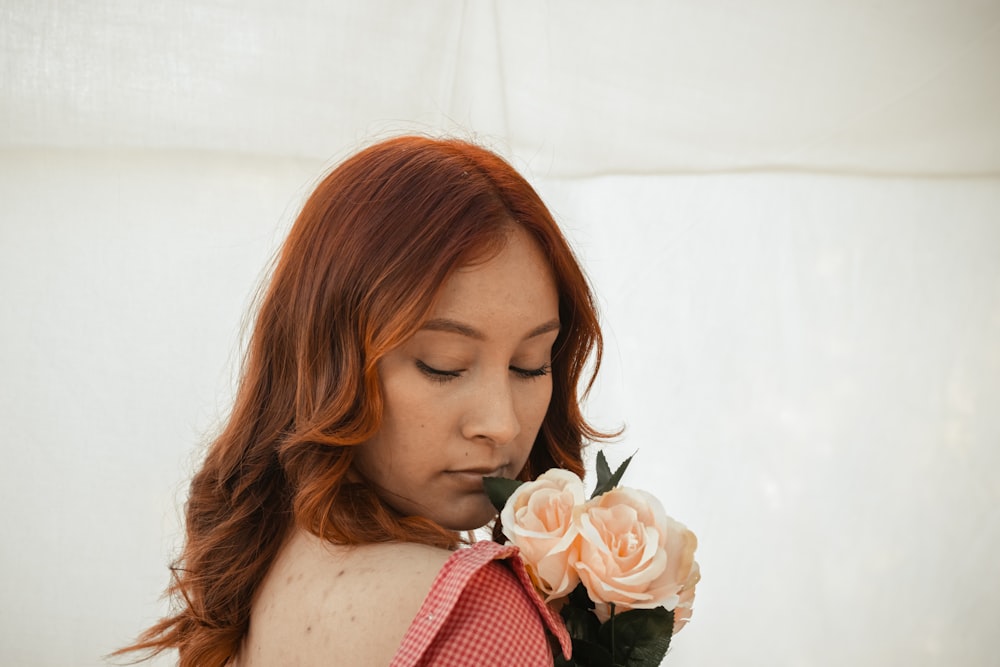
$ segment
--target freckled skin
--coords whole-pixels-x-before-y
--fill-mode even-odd
[[[371,440],[358,446],[357,468],[381,489],[385,501],[406,515],[421,515],[455,531],[483,527],[496,513],[482,488],[482,472],[514,478],[525,464],[551,399],[552,383],[548,371],[558,326],[558,295],[551,271],[540,247],[526,232],[516,227],[501,252],[487,262],[459,269],[444,283],[428,321],[450,320],[476,332],[477,336],[424,327],[410,339],[378,361],[385,406],[380,430]],[[556,328],[532,335],[549,322]],[[479,477],[455,472],[479,470]]]
[[[489,261],[456,270],[439,291],[429,322],[457,323],[462,330],[426,327],[378,361],[385,406],[379,432],[357,448],[358,470],[379,487],[385,501],[403,514],[424,516],[453,531],[481,528],[496,515],[482,487],[483,474],[515,477],[525,464],[549,404],[552,388],[550,369],[552,346],[558,334],[558,295],[549,264],[538,244],[525,232],[515,226],[505,247]],[[360,665],[387,665],[450,552],[418,544],[386,543],[352,546],[331,545],[303,530],[294,530],[255,596],[248,634],[233,667]]]
[[[260,588],[251,615],[250,630],[232,667],[267,667],[275,665],[320,666],[327,667],[331,664],[358,665],[389,664],[395,649],[423,601],[434,579],[451,552],[418,544],[385,543],[352,547],[332,545],[304,531],[297,530],[283,548]]]

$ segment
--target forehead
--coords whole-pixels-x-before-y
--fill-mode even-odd
[[[461,320],[472,315],[487,316],[502,310],[506,316],[545,320],[558,317],[558,295],[553,270],[539,243],[526,230],[516,227],[507,235],[505,242],[497,251],[480,261],[457,268],[442,285],[432,310],[432,317],[444,317]]]

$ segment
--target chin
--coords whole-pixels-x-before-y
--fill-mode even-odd
[[[450,530],[457,531],[465,531],[476,530],[485,526],[496,518],[497,514],[496,510],[487,502],[487,507],[480,510],[467,512],[462,516],[457,516],[453,515],[438,521],[441,526]]]

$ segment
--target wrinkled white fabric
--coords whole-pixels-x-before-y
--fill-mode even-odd
[[[104,0],[67,3],[2,0],[0,38],[0,145],[195,149],[329,160],[376,134],[406,129],[471,131],[502,144],[544,176],[771,168],[929,174],[1000,174],[1000,4],[970,0],[801,3],[793,0],[766,0],[750,3],[642,0],[629,2],[559,0],[334,2],[310,0],[285,5],[268,0],[163,2]]]
[[[375,138],[404,129],[456,131],[500,150],[532,179],[571,239],[596,287],[608,339],[603,372],[586,410],[599,428],[628,427],[622,444],[607,448],[612,465],[639,450],[625,482],[650,491],[698,535],[702,575],[694,617],[672,647],[669,665],[989,666],[1000,600],[995,554],[1000,546],[1000,345],[1000,4],[977,2],[873,1],[481,2],[169,2],[0,0],[0,517],[6,532],[0,552],[0,665],[93,666],[168,609],[157,601],[182,534],[179,523],[188,477],[228,408],[244,315],[271,256],[322,167]]]

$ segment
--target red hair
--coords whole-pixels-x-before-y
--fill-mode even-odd
[[[383,404],[377,372],[378,359],[413,335],[427,317],[438,291],[454,269],[500,250],[513,223],[531,233],[549,259],[558,290],[561,327],[552,355],[552,399],[521,479],[531,479],[553,466],[583,474],[581,449],[586,441],[606,437],[584,422],[577,393],[586,394],[600,365],[602,342],[593,295],[571,249],[536,192],[510,165],[493,153],[464,141],[401,136],[372,146],[348,159],[324,178],[306,202],[285,243],[257,315],[232,413],[191,484],[186,510],[186,542],[168,590],[178,604],[178,611],[147,630],[136,643],[117,652],[179,650],[180,666],[220,667],[235,655],[248,628],[252,598],[292,527],[298,525],[331,542],[349,544],[405,540],[454,549],[461,537],[425,518],[400,515],[386,504],[353,466],[354,447],[372,437],[379,428]],[[595,361],[591,374],[581,383],[589,357]]]

